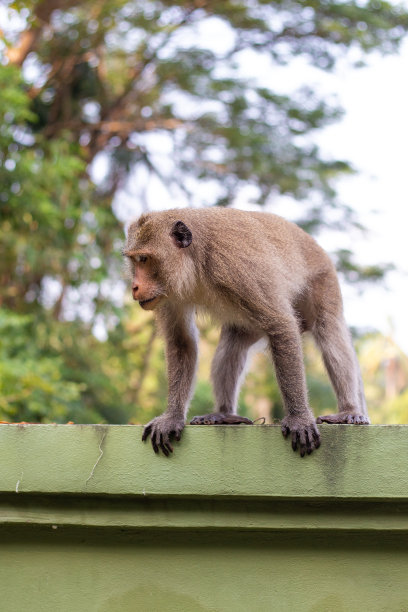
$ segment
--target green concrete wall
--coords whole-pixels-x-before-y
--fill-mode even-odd
[[[322,448],[301,460],[275,426],[187,427],[172,457],[155,456],[150,445],[141,443],[141,426],[0,425],[0,612],[51,611],[55,612],[262,611],[408,611],[408,426],[321,426]]]

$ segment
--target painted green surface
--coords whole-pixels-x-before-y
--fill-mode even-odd
[[[408,426],[363,426],[331,425],[321,426],[322,446],[318,451],[302,459],[291,450],[289,441],[284,440],[278,426],[225,426],[207,427],[187,426],[173,456],[154,455],[150,444],[141,442],[142,426],[64,425],[0,425],[0,491],[7,492],[84,493],[149,496],[156,495],[230,496],[287,498],[300,496],[309,498],[340,497],[389,499],[408,497]]]
[[[407,585],[407,541],[394,538],[381,541],[352,534],[348,539],[336,537],[324,538],[306,535],[272,534],[266,537],[262,534],[243,534],[224,537],[186,533],[165,535],[153,534],[114,538],[101,535],[59,534],[55,531],[47,535],[2,539],[0,566],[1,571],[0,590],[2,612],[38,611],[69,612],[180,612],[217,611],[256,612],[287,611],[332,612],[406,611],[408,602]]]
[[[140,443],[141,427],[119,426],[1,425],[0,436],[0,612],[118,612],[227,611],[258,612],[303,610],[314,612],[408,611],[408,426],[375,427],[322,426],[322,448],[304,460],[294,454],[277,427],[188,427],[172,458],[154,455],[150,446]]]

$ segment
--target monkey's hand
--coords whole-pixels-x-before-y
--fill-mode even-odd
[[[308,455],[314,450],[319,448],[320,444],[320,433],[314,421],[303,417],[288,415],[282,421],[281,425],[282,433],[286,439],[291,434],[292,447],[295,452],[299,446],[301,458],[307,453]]]
[[[180,419],[171,415],[165,413],[150,421],[144,428],[142,437],[142,441],[146,441],[150,434],[151,437],[151,442],[155,453],[159,453],[159,448],[167,456],[174,451],[170,439],[174,437],[175,441],[180,441],[182,431],[184,428],[184,419]]]

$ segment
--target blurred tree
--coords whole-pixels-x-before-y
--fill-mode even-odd
[[[310,87],[304,87],[291,96],[280,95],[259,84],[256,78],[248,80],[239,77],[243,57],[256,61],[268,56],[273,64],[286,64],[300,54],[318,68],[329,70],[347,49],[358,50],[359,61],[370,49],[388,53],[396,50],[408,27],[408,13],[402,7],[378,0],[345,3],[283,0],[276,2],[155,1],[133,3],[122,0],[89,1],[65,0],[19,1],[9,3],[10,11],[19,12],[24,27],[18,35],[9,37],[8,58],[11,64],[25,67],[33,109],[38,117],[31,128],[48,138],[69,134],[69,142],[80,143],[83,156],[89,164],[102,150],[109,159],[109,168],[103,189],[110,196],[126,184],[130,170],[136,168],[159,178],[168,189],[190,201],[226,205],[233,202],[241,190],[250,188],[254,202],[263,203],[274,193],[287,194],[309,202],[301,219],[309,229],[328,223],[327,208],[341,206],[334,197],[333,178],[340,173],[352,171],[344,160],[326,160],[307,136],[340,116],[340,110],[323,101]],[[152,134],[160,135],[168,151],[164,169]],[[219,34],[222,25],[223,43],[211,37],[214,27]],[[343,206],[344,219],[350,221],[351,211]],[[204,184],[210,196],[202,195]]]
[[[126,405],[119,394],[112,396],[110,380],[106,378],[106,355],[113,346],[102,346],[91,333],[91,329],[103,316],[106,328],[113,327],[118,320],[118,300],[114,295],[117,280],[121,232],[109,206],[99,206],[90,182],[86,177],[86,166],[77,148],[64,138],[45,139],[41,134],[34,135],[27,122],[34,122],[36,117],[30,109],[30,99],[24,91],[24,85],[16,66],[1,66],[0,71],[0,301],[2,308],[0,352],[1,394],[0,410],[4,419],[37,421],[63,420],[77,416],[79,420],[127,420]],[[115,268],[114,280],[109,280],[109,273]]]
[[[398,423],[408,423],[408,357],[395,342],[392,337],[378,333],[370,333],[362,336],[358,342],[360,362],[365,383],[365,391],[373,422],[385,424]]]
[[[301,224],[311,233],[335,221],[337,229],[357,222],[351,210],[337,201],[333,181],[340,173],[353,171],[347,161],[325,159],[313,142],[314,131],[341,117],[340,109],[324,101],[308,86],[288,96],[270,89],[258,80],[240,77],[243,62],[269,60],[270,70],[301,55],[319,69],[328,70],[350,49],[360,62],[371,49],[384,53],[395,52],[408,27],[408,12],[399,6],[378,0],[363,2],[244,1],[132,2],[121,0],[16,0],[5,4],[9,17],[0,69],[0,302],[5,309],[1,355],[2,371],[7,372],[5,414],[17,418],[124,421],[131,416],[144,419],[160,409],[157,399],[165,396],[161,348],[150,320],[141,313],[126,314],[118,255],[122,236],[116,216],[125,217],[126,192],[136,180],[137,196],[142,206],[148,206],[150,180],[161,183],[163,196],[186,203],[229,205],[245,194],[261,205],[280,193],[302,201]],[[337,259],[351,280],[382,277],[383,267],[360,268],[344,250]],[[200,384],[196,404],[208,403],[208,387]],[[265,391],[279,414],[276,386]],[[19,361],[34,373],[28,384]],[[14,397],[11,390],[20,386],[25,392]],[[42,415],[39,404],[50,406],[50,412]],[[40,380],[48,381],[47,400]],[[221,34],[216,40],[211,37],[215,27]],[[107,341],[98,343],[91,331]],[[244,399],[244,409],[253,409]]]
[[[81,394],[81,385],[64,378],[62,370],[63,360],[60,356],[52,356],[44,352],[37,342],[33,342],[32,329],[34,324],[33,317],[13,314],[3,309],[0,313],[0,414],[2,419],[31,421],[66,420],[71,413]]]

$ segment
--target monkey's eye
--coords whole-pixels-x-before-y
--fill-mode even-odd
[[[147,260],[147,256],[143,255],[140,255],[136,257],[136,261],[139,263],[145,263]]]

